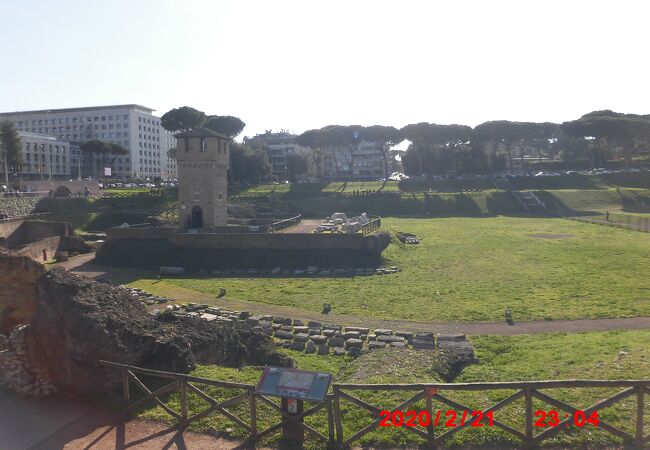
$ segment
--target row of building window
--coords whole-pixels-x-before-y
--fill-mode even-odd
[[[66,118],[50,119],[35,119],[31,120],[31,125],[56,124],[71,123],[83,122],[84,118],[82,117],[64,117]],[[113,120],[113,116],[111,115],[109,116],[104,116],[86,117],[87,122],[100,121]],[[28,125],[30,124],[30,120],[21,121],[18,121],[18,126],[22,126],[23,124]],[[122,120],[129,120],[129,115],[122,115]],[[120,120],[120,116],[116,115],[114,120]],[[125,123],[125,127],[127,126]]]

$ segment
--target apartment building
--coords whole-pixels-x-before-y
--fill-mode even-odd
[[[19,131],[47,135],[69,142],[80,143],[94,139],[118,144],[129,150],[128,154],[116,158],[111,167],[113,176],[119,178],[149,178],[160,177],[164,179],[176,178],[176,162],[168,157],[168,149],[175,147],[175,140],[171,133],[162,128],[159,118],[153,115],[153,109],[137,104],[97,106],[90,107],[40,110],[0,113],[0,120],[12,120]]]

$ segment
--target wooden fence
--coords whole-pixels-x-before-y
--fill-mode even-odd
[[[650,394],[650,380],[577,380],[479,383],[398,384],[333,384],[333,393],[328,395],[325,402],[315,404],[295,416],[284,412],[280,405],[266,396],[255,393],[255,386],[250,384],[219,381],[182,374],[158,371],[110,362],[100,361],[104,365],[121,371],[123,383],[123,400],[127,403],[126,412],[146,403],[154,402],[184,427],[213,413],[222,415],[245,430],[248,435],[239,448],[254,446],[262,438],[279,431],[288,423],[300,427],[313,437],[331,447],[348,448],[379,426],[381,410],[392,412],[413,409],[416,403],[424,401],[430,418],[434,418],[433,402],[452,408],[457,414],[481,412],[482,423],[487,424],[489,415],[516,401],[523,401],[524,429],[517,429],[491,416],[491,425],[500,428],[520,440],[524,448],[532,448],[553,437],[573,423],[573,414],[581,410],[587,416],[631,397],[635,399],[635,412],[630,419],[635,432],[631,434],[599,417],[598,428],[641,449],[650,441],[650,435],[644,435],[644,408],[646,395]],[[618,392],[585,408],[579,408],[551,396],[543,390],[567,388],[583,389],[606,388],[617,388]],[[428,448],[440,448],[456,433],[476,423],[469,420],[452,428],[435,426],[431,420],[425,427],[403,427],[408,431],[424,439]],[[513,390],[510,395],[486,408],[479,408],[463,404],[450,398],[449,393],[468,391],[493,391]],[[535,434],[534,399],[570,415],[552,427],[541,428],[539,433]],[[390,409],[380,407],[361,399],[357,393],[362,391],[384,394],[397,391],[411,393],[408,398]],[[359,430],[349,430],[346,424],[346,410],[344,401],[368,411],[369,424]],[[281,414],[282,420],[264,430],[258,430],[258,404],[265,404]],[[327,413],[327,435],[302,422],[303,418],[323,410]],[[196,385],[201,384],[240,392],[225,400],[218,401]],[[188,393],[193,393],[208,403],[207,408],[190,416],[188,409]],[[169,381],[166,385],[152,391],[142,382],[138,374]],[[180,411],[173,410],[163,400],[164,396],[179,391]],[[247,402],[247,417],[241,417],[226,409]],[[132,401],[130,391],[132,384],[145,394],[142,398]],[[378,398],[388,397],[379,394]]]

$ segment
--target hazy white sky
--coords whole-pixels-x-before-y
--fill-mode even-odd
[[[145,104],[162,114],[173,107],[189,105],[211,114],[236,115],[247,123],[244,135],[283,128],[298,132],[330,124],[382,124],[398,126],[421,121],[475,125],[487,120],[566,121],[598,108],[635,113],[650,113],[649,1],[456,0],[442,1],[279,0],[239,1],[199,0],[0,0],[0,55],[0,111],[5,111],[127,103]]]

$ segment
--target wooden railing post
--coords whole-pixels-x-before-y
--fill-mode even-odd
[[[129,377],[127,369],[122,369],[123,392],[123,399],[126,403],[130,400],[129,381]]]
[[[187,393],[187,381],[182,377],[178,380],[180,381],[179,388],[180,393],[181,413],[181,418],[183,425],[187,420],[188,416]]]
[[[248,447],[254,450],[255,446],[256,438],[258,432],[257,427],[257,417],[256,400],[255,393],[254,389],[250,389],[249,394],[249,402],[251,421],[250,437],[250,441]]]
[[[637,386],[637,402],[636,419],[635,442],[638,448],[641,449],[644,447],[644,386]]]
[[[533,444],[533,402],[532,389],[527,387],[524,391],[525,395],[525,440],[524,445],[526,449],[532,448]]]
[[[335,441],[334,422],[332,402],[332,395],[327,395],[326,400],[326,407],[328,419],[328,430],[329,446],[332,447]]]
[[[434,418],[432,407],[432,398],[427,394],[425,388],[426,402],[426,409],[431,419],[428,424],[426,428],[427,432],[427,444],[429,448],[435,448],[435,433],[433,425],[433,416]]]
[[[339,388],[335,385],[333,389],[334,403],[334,419],[336,431],[336,437],[339,447],[342,446],[343,440],[343,432],[341,420],[340,403],[340,399]]]

